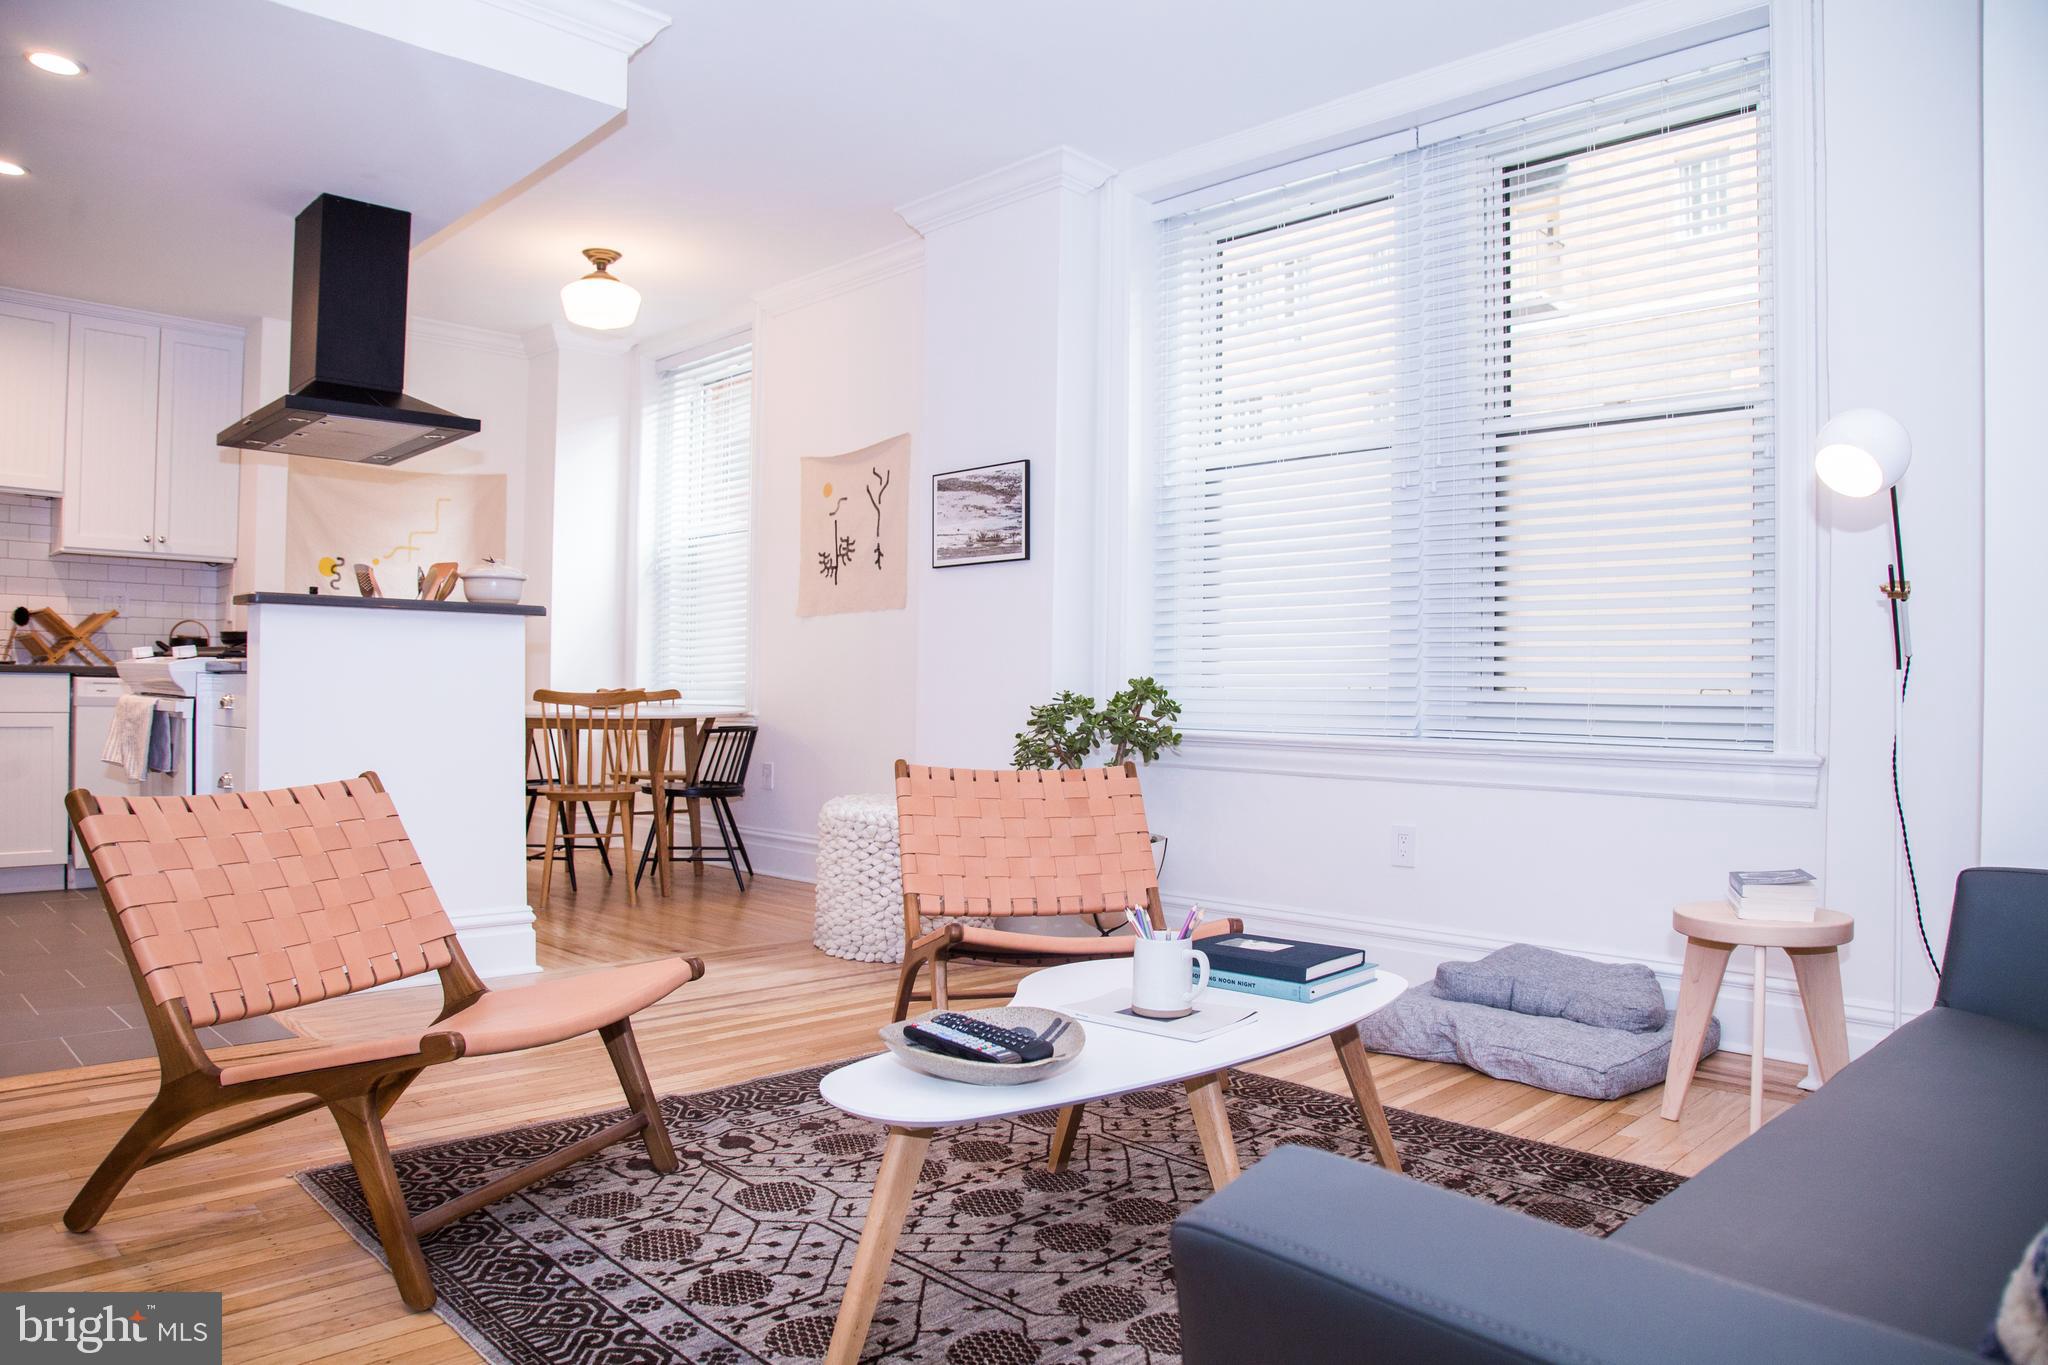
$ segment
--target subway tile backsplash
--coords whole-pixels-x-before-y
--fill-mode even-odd
[[[132,646],[147,645],[167,637],[169,627],[182,618],[198,619],[216,638],[225,617],[229,569],[189,563],[103,556],[50,556],[55,502],[47,498],[0,492],[0,613],[11,613],[15,606],[52,607],[74,622],[108,606],[121,613],[92,638],[112,657],[123,657]],[[28,654],[17,647],[14,658],[25,661]]]

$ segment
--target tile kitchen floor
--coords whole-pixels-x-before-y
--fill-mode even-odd
[[[0,895],[0,1077],[151,1057],[155,1052],[131,979],[99,895],[95,890]],[[199,1038],[208,1048],[289,1038],[295,1035],[271,1018],[256,1018],[199,1029]]]

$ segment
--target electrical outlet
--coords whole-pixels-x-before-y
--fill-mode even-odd
[[[774,762],[765,762],[760,765],[764,790],[769,791],[775,790],[776,784],[776,771]]]
[[[1411,868],[1416,866],[1416,828],[1411,825],[1396,825],[1392,829],[1391,866]]]

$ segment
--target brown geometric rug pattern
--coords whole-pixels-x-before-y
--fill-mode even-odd
[[[653,1171],[637,1141],[618,1144],[550,1179],[451,1224],[424,1243],[444,1316],[485,1358],[510,1365],[748,1365],[819,1360],[824,1355],[883,1147],[879,1127],[836,1111],[817,1095],[824,1066],[661,1100],[683,1166],[666,1178]],[[865,1361],[1024,1365],[1058,1362],[1174,1365],[1180,1345],[1167,1238],[1172,1220],[1211,1191],[1182,1092],[1152,1089],[1088,1106],[1069,1168],[1054,1176],[1042,1166],[1053,1117],[1049,1112],[943,1131],[934,1139],[869,1339]],[[1389,1121],[1410,1176],[1602,1237],[1683,1181],[1661,1171],[1390,1108]],[[1247,1073],[1234,1073],[1227,1103],[1244,1165],[1289,1142],[1372,1159],[1349,1097]],[[398,1176],[420,1210],[569,1143],[620,1115],[615,1111],[400,1151]],[[299,1180],[365,1247],[382,1255],[353,1170],[344,1163],[300,1174]]]

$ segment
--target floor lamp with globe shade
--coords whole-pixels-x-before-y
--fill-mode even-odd
[[[1901,849],[1922,949],[1937,979],[1941,971],[1925,930],[1898,772],[1904,702],[1911,675],[1912,645],[1908,609],[1911,586],[1905,573],[1898,484],[1911,462],[1911,440],[1905,428],[1893,416],[1873,408],[1858,408],[1841,412],[1823,426],[1815,442],[1814,468],[1822,483],[1840,496],[1859,499],[1888,493],[1890,504],[1893,556],[1880,590],[1890,603],[1894,651],[1892,785]],[[1895,1020],[1904,1021],[1903,963],[1906,958],[1902,914],[1894,955]]]

